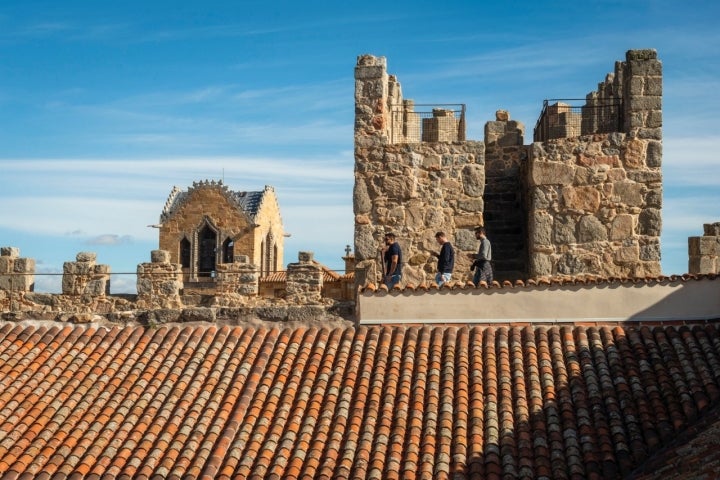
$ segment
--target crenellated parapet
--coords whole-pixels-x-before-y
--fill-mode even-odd
[[[704,224],[704,232],[703,236],[688,237],[688,253],[689,259],[688,268],[688,272],[692,274],[720,274],[720,222],[708,224]]]
[[[137,308],[151,309],[162,308],[182,308],[182,301],[180,295],[183,285],[181,264],[171,263],[169,252],[162,250],[152,250],[151,255],[151,262],[139,264],[137,268]]]

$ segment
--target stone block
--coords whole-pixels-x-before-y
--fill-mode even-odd
[[[644,198],[643,194],[645,187],[643,184],[633,182],[629,182],[617,182],[613,183],[613,187],[614,201],[623,205],[632,207],[635,206],[642,206]]]
[[[710,236],[704,236],[700,237],[689,237],[688,242],[689,256],[699,256],[704,255],[715,256],[720,255],[720,237]]]
[[[648,208],[643,211],[639,214],[638,230],[641,235],[656,236],[660,236],[662,221],[660,209]]]
[[[583,212],[594,213],[598,211],[600,204],[601,197],[600,192],[597,188],[590,186],[582,186],[578,187],[566,187],[562,189],[562,197],[565,207],[570,210]]]
[[[97,258],[97,254],[94,252],[79,252],[76,256],[76,261],[79,262],[95,262]]]
[[[716,257],[702,256],[689,256],[688,269],[690,274],[711,274],[720,273],[718,266],[718,260]]]
[[[308,263],[313,261],[314,253],[312,252],[304,251],[306,252],[301,251],[298,256],[299,262],[304,263]]]
[[[623,158],[623,163],[626,169],[639,169],[645,167],[646,142],[638,139],[630,139],[626,144],[626,149]]]
[[[14,268],[14,264],[15,262],[13,257],[7,256],[0,256],[0,274],[5,274],[12,273]]]
[[[572,184],[575,174],[573,166],[558,162],[533,161],[530,165],[530,186],[551,185],[568,185]]]
[[[703,225],[704,233],[705,236],[720,236],[720,222],[714,222],[716,223],[705,224]]]
[[[610,230],[610,235],[609,239],[613,241],[619,241],[628,239],[634,237],[634,219],[632,215],[626,214],[620,214],[613,219]]]
[[[620,264],[629,264],[637,262],[640,254],[638,245],[631,245],[618,248],[615,252],[614,259],[615,263]]]
[[[19,248],[15,247],[0,247],[0,256],[3,257],[17,258],[20,254],[20,252]]]
[[[166,250],[151,250],[151,263],[169,263],[171,259],[170,252]]]

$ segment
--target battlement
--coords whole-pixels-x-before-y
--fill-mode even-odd
[[[468,280],[471,257],[478,247],[472,229],[484,224],[493,245],[498,280],[528,279],[543,276],[592,274],[601,276],[634,278],[659,275],[662,192],[662,66],[654,50],[630,50],[580,106],[561,101],[546,101],[531,145],[523,145],[524,126],[499,109],[494,120],[486,123],[484,141],[465,140],[465,105],[431,107],[423,119],[420,106],[404,99],[398,77],[388,74],[386,58],[361,55],[355,68],[355,171],[354,204],[357,265],[369,281],[377,281],[380,269],[377,252],[385,232],[395,232],[407,263],[402,273],[416,285],[434,272],[434,231],[447,232],[456,251],[455,278]]]

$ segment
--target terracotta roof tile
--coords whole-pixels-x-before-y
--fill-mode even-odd
[[[572,276],[539,277],[525,281],[520,279],[499,281],[495,280],[489,284],[482,280],[477,287],[470,281],[464,282],[458,280],[445,283],[440,289],[434,281],[417,285],[412,283],[398,284],[393,287],[393,291],[414,290],[435,291],[449,289],[449,290],[482,289],[500,289],[533,288],[544,286],[580,285],[593,286],[600,286],[618,283],[623,284],[631,283],[638,284],[661,284],[676,283],[707,279],[715,280],[720,278],[719,274],[685,274],[681,275],[642,277],[601,277],[596,275]],[[369,282],[359,288],[360,292],[388,292],[387,287],[383,284],[378,285],[373,282]]]
[[[270,329],[204,326],[165,326],[158,329],[0,325],[0,476],[4,478],[422,478],[621,478],[632,473],[707,413],[720,407],[720,333],[714,324],[645,326],[601,324],[585,326],[446,326]]]

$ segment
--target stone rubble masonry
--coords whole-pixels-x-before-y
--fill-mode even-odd
[[[105,296],[107,292],[110,278],[110,267],[107,265],[100,265],[96,264],[97,253],[89,252],[79,252],[76,256],[76,262],[65,262],[63,266],[62,289],[62,295],[88,295],[92,297],[96,297]]]
[[[660,169],[647,167],[643,153],[651,140],[633,139],[622,133],[609,134],[559,139],[533,145],[529,169],[529,244],[531,277],[592,274],[611,277],[639,277],[660,275],[660,247],[662,183]]]
[[[436,259],[430,254],[438,249],[434,236],[437,231],[446,231],[456,250],[456,271],[468,272],[471,261],[468,254],[477,249],[473,228],[483,223],[483,196],[485,185],[484,144],[478,141],[397,143],[392,143],[389,110],[394,105],[408,105],[408,101],[403,101],[399,82],[385,71],[386,63],[384,57],[359,56],[355,74],[356,81],[355,98],[356,111],[355,134],[355,182],[353,200],[355,219],[355,242],[356,268],[372,273],[372,281],[379,281],[379,274],[377,266],[379,251],[385,233],[394,232],[403,251],[405,276],[423,276],[423,272],[434,273]],[[439,137],[448,138],[444,132]]]
[[[15,247],[0,247],[0,289],[11,291],[15,291],[28,292],[34,289],[35,259],[21,258],[19,248]]]
[[[662,66],[654,50],[629,50],[625,62],[616,62],[614,74],[609,74],[596,91],[587,95],[588,104],[607,104],[608,100],[622,99],[624,125],[623,132],[565,138],[532,144],[529,154],[528,181],[529,277],[562,275],[575,276],[586,274],[625,277],[657,276],[661,274],[660,249],[662,194],[662,110]]]
[[[318,304],[322,302],[323,273],[320,265],[313,260],[314,255],[313,252],[299,252],[299,261],[296,263],[289,263],[287,270],[287,284],[286,288],[287,294],[286,300],[291,304],[305,305]]]
[[[716,274],[720,273],[720,261],[718,258],[720,255],[720,222],[708,224],[704,224],[704,236],[688,237],[688,253],[689,257],[688,272],[692,274]]]
[[[140,263],[137,268],[137,308],[156,309],[160,308],[167,309],[176,309],[182,307],[180,292],[183,287],[181,263],[170,263],[170,252],[163,250],[152,250],[151,255],[151,263]]]
[[[622,101],[623,123],[615,133],[582,135],[568,131],[568,137],[523,146],[524,127],[503,110],[497,110],[495,120],[486,124],[484,141],[421,141],[396,133],[405,131],[397,119],[390,116],[391,109],[399,105],[410,113],[413,101],[403,99],[398,78],[387,74],[385,57],[359,56],[355,70],[355,180],[353,200],[355,219],[355,249],[359,281],[378,282],[381,275],[380,243],[386,231],[395,233],[403,250],[407,278],[434,271],[434,232],[444,230],[457,250],[456,281],[469,278],[469,256],[478,249],[472,228],[486,224],[494,247],[494,259],[502,280],[506,274],[523,277],[600,275],[626,277],[660,276],[660,245],[662,194],[662,66],[654,50],[629,50],[625,61],[615,63],[615,70],[587,96],[588,105]],[[493,239],[493,228],[499,236]]]
[[[234,255],[234,263],[225,263],[217,265],[216,292],[218,295],[239,294],[243,296],[257,296],[259,288],[259,277],[257,265],[250,263],[248,255]]]

